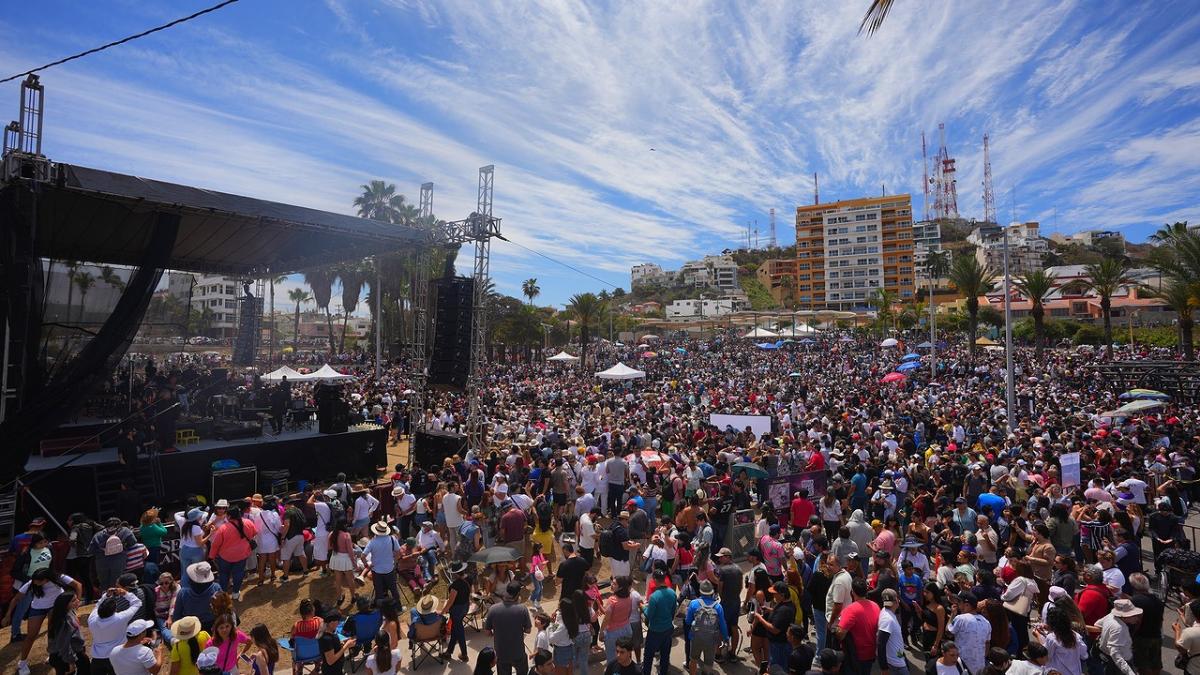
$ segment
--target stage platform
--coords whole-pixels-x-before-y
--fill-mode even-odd
[[[158,456],[161,479],[161,495],[154,487],[152,461],[142,454],[136,474],[130,474],[118,463],[116,450],[112,448],[94,450],[83,455],[32,457],[27,461],[25,482],[33,494],[57,517],[64,520],[72,512],[78,511],[100,518],[116,514],[118,508],[116,493],[122,481],[134,484],[144,506],[169,506],[183,501],[188,495],[197,494],[213,499],[212,463],[221,460],[236,460],[241,467],[255,467],[258,472],[257,492],[269,492],[271,483],[261,477],[262,471],[287,470],[293,486],[297,481],[327,481],[341,471],[351,477],[374,478],[379,467],[387,465],[387,430],[379,428],[324,435],[315,430],[286,431],[280,435],[227,441],[215,439],[203,440]],[[24,499],[20,507],[19,522],[39,514],[35,505]]]

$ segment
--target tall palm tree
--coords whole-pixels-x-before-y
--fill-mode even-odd
[[[976,349],[975,341],[977,336],[978,320],[980,307],[978,298],[991,290],[994,284],[996,276],[989,268],[980,264],[973,255],[960,255],[954,260],[946,277],[954,284],[960,294],[966,298],[965,303],[968,315],[969,353],[973,356]]]
[[[80,272],[75,275],[74,282],[78,288],[81,296],[79,317],[79,321],[82,322],[84,317],[86,299],[86,295],[96,282],[96,278],[90,273],[86,272]]]
[[[269,314],[270,318],[269,339],[268,366],[273,365],[273,359],[276,342],[276,324],[275,309],[274,305],[275,301],[275,287],[277,283],[283,283],[287,277],[286,275],[272,275],[268,278],[269,284]]]
[[[357,208],[358,216],[388,223],[396,223],[400,214],[400,208],[405,204],[405,197],[396,193],[396,185],[382,180],[373,180],[368,184],[362,185],[362,194],[354,200],[353,205]]]
[[[529,278],[522,283],[522,292],[528,299],[529,304],[532,305],[534,300],[540,293],[540,289],[537,278]]]
[[[1040,360],[1044,354],[1045,331],[1044,320],[1045,312],[1044,303],[1054,288],[1057,276],[1044,270],[1033,270],[1012,280],[1017,290],[1031,302],[1030,316],[1033,318],[1035,339],[1036,358]]]
[[[288,295],[289,301],[295,302],[295,313],[294,326],[293,345],[298,349],[300,333],[299,334],[300,311],[301,304],[311,301],[312,297],[308,292],[301,288],[294,288],[289,291]]]
[[[118,290],[119,292],[123,291],[126,286],[125,281],[120,276],[116,274],[114,269],[110,266],[105,265],[101,268],[100,279],[107,285]]]
[[[342,264],[336,268],[336,274],[341,286],[341,296],[343,311],[343,323],[339,351],[344,353],[349,315],[355,311],[364,286],[369,278],[369,267],[360,261]]]
[[[888,324],[892,319],[894,314],[893,307],[896,304],[898,296],[893,292],[883,288],[879,288],[872,292],[867,299],[868,305],[876,308],[877,323],[879,324],[881,332],[881,337],[886,334]]]
[[[66,263],[67,290],[68,292],[67,298],[66,321],[70,322],[73,309],[73,295],[76,287],[75,282],[76,277],[79,272],[79,263],[74,261]]]
[[[329,307],[332,294],[332,287],[335,276],[331,269],[322,267],[323,268],[315,268],[304,273],[304,281],[310,288],[317,307],[324,310],[326,317],[330,354],[334,353],[336,349],[333,330],[332,319]]]
[[[1100,262],[1086,265],[1084,269],[1084,277],[1070,284],[1071,290],[1094,294],[1099,297],[1103,320],[1103,329],[1105,344],[1106,358],[1112,358],[1112,339],[1111,302],[1113,295],[1117,294],[1122,287],[1136,283],[1129,273],[1129,264],[1127,260],[1115,258],[1104,258]]]
[[[572,296],[567,307],[575,316],[580,324],[581,352],[580,364],[585,368],[587,363],[587,354],[591,331],[591,327],[603,311],[603,303],[594,293],[583,293]]]
[[[1189,361],[1194,360],[1193,335],[1194,320],[1192,314],[1197,305],[1196,289],[1194,284],[1172,279],[1160,289],[1143,286],[1138,290],[1150,297],[1158,298],[1164,301],[1167,306],[1177,314],[1178,318],[1179,337],[1184,360]]]
[[[865,31],[868,35],[872,35],[881,27],[892,7],[894,0],[872,0],[870,5],[860,24],[859,35]]]

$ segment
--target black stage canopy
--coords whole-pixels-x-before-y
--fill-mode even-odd
[[[38,191],[35,252],[45,258],[138,266],[151,237],[158,214],[168,213],[180,216],[178,233],[165,268],[176,270],[217,274],[259,276],[292,272],[322,264],[399,250],[425,242],[422,233],[415,229],[356,217],[95,169],[59,163],[52,181],[35,183],[26,179],[13,180],[9,187],[19,186]]]

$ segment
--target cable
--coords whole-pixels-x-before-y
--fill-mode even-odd
[[[582,275],[616,289],[619,287],[603,279],[593,275],[569,264],[560,261],[519,243],[506,238],[502,236],[497,237],[501,240],[510,243],[528,251],[558,265],[562,266]]]
[[[215,11],[234,3],[239,0],[225,0],[218,4],[160,26],[145,31],[50,63],[41,66],[0,80],[0,83],[4,83],[59,65],[93,54],[172,27]]]

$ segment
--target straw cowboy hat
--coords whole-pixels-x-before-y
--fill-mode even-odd
[[[378,521],[371,526],[370,530],[374,535],[385,536],[391,534],[391,527],[386,522]]]
[[[194,616],[186,616],[173,623],[171,628],[174,636],[177,640],[188,640],[197,635],[200,630],[201,626],[199,619]]]
[[[427,594],[419,599],[417,603],[417,608],[420,613],[426,614],[433,613],[438,604],[438,600],[433,594]]]

